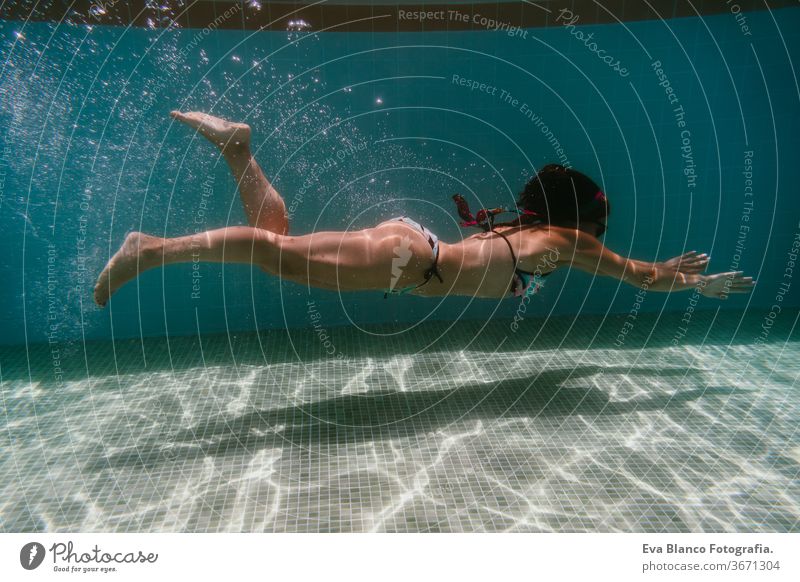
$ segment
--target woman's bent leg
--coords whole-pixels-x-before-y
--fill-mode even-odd
[[[220,149],[237,183],[242,203],[251,226],[281,234],[288,234],[289,227],[288,216],[284,200],[267,179],[250,151],[250,127],[245,124],[232,123],[210,115],[198,112],[183,113],[173,110],[172,117],[195,129]]]

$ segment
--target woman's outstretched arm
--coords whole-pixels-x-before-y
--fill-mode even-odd
[[[755,284],[752,277],[745,277],[741,271],[727,272],[707,275],[700,273],[694,265],[695,261],[688,261],[692,266],[683,271],[672,267],[670,262],[664,263],[642,261],[621,256],[604,246],[595,236],[579,231],[566,237],[566,252],[562,255],[569,265],[587,272],[612,277],[632,285],[654,291],[667,292],[696,289],[704,296],[725,299],[729,293],[749,293]]]

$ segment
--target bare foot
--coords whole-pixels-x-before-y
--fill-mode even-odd
[[[169,115],[195,129],[225,153],[228,150],[236,148],[249,148],[251,129],[247,124],[229,122],[220,118],[199,112],[186,112],[172,111]]]
[[[94,289],[94,300],[101,307],[105,306],[109,299],[119,288],[142,272],[150,267],[153,256],[158,249],[160,238],[137,232],[133,232],[128,235],[120,248],[109,261],[100,275]]]

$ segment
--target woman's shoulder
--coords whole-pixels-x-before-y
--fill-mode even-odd
[[[581,247],[581,235],[586,234],[574,228],[565,227],[547,224],[540,224],[538,228],[518,231],[521,232],[521,243],[530,255],[535,256],[545,252],[549,253],[554,252],[564,256],[569,256]]]
[[[569,239],[574,237],[573,231],[577,230],[545,223],[532,223],[534,224],[511,225],[510,224],[496,225],[493,231],[506,236],[513,234],[520,234],[525,238],[540,238],[545,237]]]

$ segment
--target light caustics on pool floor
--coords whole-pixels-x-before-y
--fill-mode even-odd
[[[571,321],[548,323],[530,350],[524,348],[537,334],[532,324],[525,337],[508,338],[508,322],[492,323],[476,335],[472,324],[458,324],[439,338],[448,325],[429,324],[385,343],[344,328],[340,340],[352,354],[345,358],[298,359],[286,354],[260,361],[286,344],[286,331],[225,337],[203,338],[201,362],[196,338],[172,338],[168,349],[148,350],[147,368],[140,364],[141,346],[131,343],[111,344],[91,345],[91,380],[68,376],[58,391],[36,370],[26,379],[25,350],[3,352],[2,488],[0,522],[3,531],[795,531],[800,517],[800,404],[794,384],[800,364],[800,347],[791,337],[793,315],[782,314],[787,328],[767,343],[753,346],[761,320],[725,312],[696,321],[700,336],[671,345],[676,319],[648,317],[653,333],[646,344],[615,346],[612,340],[621,320],[608,320],[598,335],[599,317],[569,328]],[[297,349],[316,349],[317,337],[301,331],[291,336]]]

